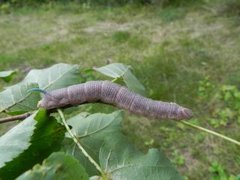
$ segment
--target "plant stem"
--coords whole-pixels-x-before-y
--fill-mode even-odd
[[[13,116],[2,118],[0,120],[0,124],[4,123],[9,122],[20,120],[22,120],[30,116],[32,113],[26,113],[24,114]]]
[[[85,157],[89,158],[88,159],[96,168],[101,174],[104,180],[106,177],[106,176],[104,172],[94,159],[87,153],[80,143],[75,135],[73,134],[68,125],[66,122],[65,118],[63,114],[62,110],[58,109],[58,112],[61,118],[63,123],[66,128],[66,129],[71,137],[72,137],[73,141],[77,144],[78,148],[81,150]]]
[[[192,124],[186,121],[179,121],[182,123],[189,126],[197,129],[208,133],[216,136],[226,140],[239,146],[240,146],[240,142],[236,140],[233,139],[221,134],[205,128]]]

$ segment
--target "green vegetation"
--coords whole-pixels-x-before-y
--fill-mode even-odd
[[[130,143],[121,131],[123,115],[122,111],[115,111],[110,114],[82,112],[78,113],[79,108],[73,107],[72,111],[79,114],[75,115],[71,112],[70,117],[66,122],[65,115],[66,113],[62,105],[62,100],[75,101],[77,97],[70,98],[69,93],[64,93],[62,98],[59,93],[46,94],[46,91],[61,88],[84,81],[85,73],[79,70],[79,66],[66,64],[62,63],[58,63],[48,68],[35,70],[31,70],[23,80],[0,93],[0,112],[4,112],[7,114],[17,114],[24,115],[24,120],[0,137],[0,179],[35,179],[40,177],[40,179],[70,179],[85,179],[94,178],[106,180],[115,179],[127,179],[131,180],[135,178],[140,180],[151,179],[171,179],[182,180],[181,176],[170,162],[158,149],[150,148],[146,154],[140,151]],[[132,73],[129,66],[124,66],[123,64],[115,63],[103,67],[97,68],[98,72],[113,78],[113,82],[120,79],[126,83],[126,86],[134,91],[144,90],[142,85]],[[35,107],[32,102],[39,103],[40,107],[48,108],[44,102],[52,106],[54,102],[56,110],[58,114],[53,111],[47,111],[42,108]],[[86,97],[86,101],[92,95],[93,89],[86,90],[88,86],[84,87],[84,93],[77,95],[80,98]],[[41,92],[46,95],[42,101],[40,96],[31,96],[37,93]],[[21,112],[28,112],[28,118]],[[55,101],[45,99],[54,97]],[[35,88],[28,87],[35,84]],[[79,89],[72,90],[79,93]],[[140,101],[135,101],[137,105]],[[53,153],[59,151],[63,153]],[[67,132],[64,131],[64,125]]]
[[[151,98],[167,101],[174,101],[193,109],[196,117],[191,122],[216,131],[238,140],[240,139],[239,87],[240,83],[240,35],[239,23],[240,17],[240,4],[238,0],[222,0],[206,1],[191,3],[187,6],[176,4],[166,7],[147,5],[143,6],[131,5],[118,6],[114,7],[108,6],[93,6],[89,4],[78,4],[73,2],[65,4],[57,3],[42,4],[36,7],[29,6],[17,7],[5,4],[1,5],[0,26],[0,71],[16,69],[23,73],[27,72],[32,68],[46,67],[55,63],[60,62],[79,64],[84,68],[105,65],[110,62],[122,62],[132,66],[136,75],[145,86]],[[124,133],[139,147],[144,150],[150,147],[160,148],[177,167],[181,174],[190,179],[224,179],[233,178],[240,174],[240,160],[239,147],[207,134],[189,128],[181,123],[152,120],[132,115],[125,112]],[[100,111],[98,106],[90,106],[91,111]],[[97,74],[90,74],[88,78],[100,78]],[[5,82],[1,80],[1,87],[6,86]],[[15,81],[23,78],[15,75]]]

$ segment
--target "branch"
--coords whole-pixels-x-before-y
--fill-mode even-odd
[[[0,120],[0,124],[13,121],[22,120],[30,116],[32,113],[26,113],[24,114],[13,116],[2,118]]]

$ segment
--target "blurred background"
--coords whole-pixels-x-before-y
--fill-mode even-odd
[[[165,101],[172,101],[194,110],[194,118],[189,122],[219,132],[240,141],[240,23],[240,0],[114,0],[22,0],[0,0],[0,70],[18,69],[19,73],[12,83],[20,81],[30,69],[47,67],[60,62],[79,64],[84,69],[105,65],[109,63],[119,62],[131,65],[135,74],[147,89],[148,97]],[[165,121],[151,120],[125,112],[123,128],[124,132],[135,145],[144,151],[150,148],[154,147],[162,150],[186,179],[238,179],[240,172],[240,147],[208,134],[188,127],[183,124],[172,121]],[[101,111],[99,107],[92,105],[85,109],[94,112]],[[7,127],[15,124],[0,125],[1,134],[5,132]],[[1,81],[0,88],[10,85]],[[104,79],[96,74],[91,74],[96,79]],[[102,111],[107,111],[108,107],[104,107]]]

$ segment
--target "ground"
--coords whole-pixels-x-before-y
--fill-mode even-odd
[[[188,6],[169,6],[165,7],[145,5],[146,6],[128,5],[113,7],[84,5],[74,3],[64,4],[49,4],[38,7],[4,8],[0,15],[0,70],[17,69],[21,72],[14,81],[20,80],[31,68],[39,68],[46,67],[59,62],[78,64],[84,69],[104,65],[110,62],[120,62],[132,65],[135,74],[147,89],[150,98],[168,101],[173,101],[193,109],[195,117],[192,122],[239,140],[240,123],[233,120],[224,125],[214,126],[210,121],[216,106],[211,104],[218,89],[224,85],[231,85],[239,87],[240,81],[240,35],[240,7],[239,3],[233,0],[227,1],[207,1],[195,3]],[[239,174],[240,161],[239,148],[235,145],[213,136],[188,127],[183,124],[172,121],[165,121],[151,120],[133,115],[125,112],[124,133],[140,148],[144,151],[151,147],[160,148],[176,166],[183,176],[190,179],[208,179],[212,178],[221,179],[233,177]],[[212,90],[200,97],[199,91],[205,84],[213,86]],[[1,82],[1,87],[9,85]]]

